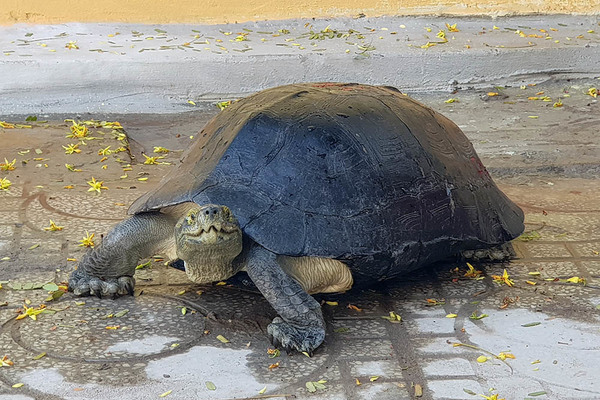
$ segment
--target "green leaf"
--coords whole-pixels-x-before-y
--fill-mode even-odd
[[[22,290],[22,284],[15,282],[13,283],[9,283],[8,286],[9,287],[14,290]]]
[[[216,388],[215,384],[210,381],[206,381],[205,383],[206,387],[210,390],[216,390]]]
[[[160,398],[165,397],[172,393],[172,390],[169,390],[159,395]]]
[[[163,33],[163,34],[167,33],[166,31],[156,28],[157,29],[153,29],[158,33]]]
[[[528,394],[528,396],[536,397],[539,396],[545,395],[548,393],[545,391],[539,391],[537,392],[533,392]]]
[[[217,335],[217,337],[216,337],[220,342],[225,343],[230,343],[230,341],[228,339],[221,335]]]
[[[187,308],[186,307],[182,307],[181,310],[182,315],[186,315],[187,311]]]
[[[536,326],[541,324],[541,322],[533,322],[529,323],[521,325],[523,327],[531,327]]]
[[[326,386],[321,383],[317,382],[312,382],[315,388],[318,389],[322,390],[326,389]]]
[[[27,121],[37,121],[37,116],[35,116],[31,115],[27,117],[26,120]]]
[[[524,233],[520,236],[517,239],[521,241],[530,241],[540,239],[541,237],[540,233],[536,231],[532,231]]]
[[[53,292],[59,290],[58,285],[52,282],[48,283],[47,283],[41,287],[44,289],[44,290]]]
[[[308,383],[307,381],[305,385],[308,391],[308,392],[313,393],[317,390],[314,384],[314,383],[309,381]]]
[[[122,317],[128,313],[129,311],[128,309],[124,309],[124,310],[117,312],[114,316],[118,318],[118,317]]]
[[[469,318],[475,320],[480,320],[484,318],[489,316],[490,315],[486,314],[477,315],[477,313],[475,310]]]
[[[56,291],[50,293],[50,295],[44,300],[47,301],[53,301],[57,300],[64,295],[65,292],[64,292],[60,290],[56,290]]]
[[[266,392],[267,388],[267,386],[263,387],[258,393],[259,394],[264,394]]]
[[[38,356],[33,357],[33,360],[38,360],[42,358],[48,354],[45,352],[43,352],[37,355]]]
[[[468,394],[471,395],[475,396],[478,394],[468,389],[463,388],[463,391]]]
[[[339,327],[341,328],[336,328],[334,331],[334,332],[339,333],[346,333],[350,331],[350,328],[344,327]]]
[[[137,270],[142,269],[146,267],[150,266],[151,262],[152,261],[148,261],[148,262],[141,264],[137,265],[135,269]]]

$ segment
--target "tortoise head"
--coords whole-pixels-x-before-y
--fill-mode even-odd
[[[242,233],[239,223],[228,207],[219,205],[208,204],[201,206],[194,206],[180,218],[175,228],[175,235],[177,256],[185,262],[186,273],[191,280],[197,283],[207,283],[227,279],[239,272],[231,261],[239,255],[242,249]]]

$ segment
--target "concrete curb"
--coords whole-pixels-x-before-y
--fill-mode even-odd
[[[4,94],[0,100],[0,115],[75,112],[118,112],[123,113],[188,111],[192,105],[187,100],[198,101],[242,96],[265,88],[294,82],[317,81],[352,81],[395,86],[405,91],[449,90],[540,81],[557,74],[567,77],[592,77],[600,75],[600,16],[540,16],[536,17],[478,18],[421,18],[391,17],[354,19],[269,21],[211,26],[176,25],[79,24],[0,27],[0,89]],[[451,32],[445,23],[457,23],[458,32]],[[436,35],[441,29],[446,33],[447,43]]]

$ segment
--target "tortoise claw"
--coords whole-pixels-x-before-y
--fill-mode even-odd
[[[325,336],[325,332],[323,328],[311,326],[297,326],[289,324],[279,317],[276,317],[273,321],[267,328],[268,333],[274,346],[284,350],[289,354],[295,352],[300,352],[307,353],[311,356],[316,348],[323,342]]]
[[[107,278],[103,279],[93,276],[82,270],[76,270],[71,275],[69,281],[69,290],[74,292],[75,296],[83,296],[94,295],[99,298],[109,298],[113,299],[121,295],[133,295],[134,291],[135,281],[133,277],[128,276],[124,276],[117,278]]]

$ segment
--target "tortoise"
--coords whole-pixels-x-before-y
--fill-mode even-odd
[[[306,83],[270,88],[235,102],[209,121],[174,169],[161,182],[159,186],[136,200],[128,210],[133,215],[115,226],[98,246],[86,253],[69,280],[69,289],[80,295],[114,296],[133,293],[135,268],[141,258],[163,253],[173,260],[183,260],[187,276],[194,282],[205,283],[224,280],[243,270],[279,315],[266,329],[274,344],[288,351],[313,352],[325,339],[325,325],[319,304],[310,294],[346,291],[352,287],[390,279],[426,265],[461,254],[503,260],[510,252],[507,243],[523,232],[523,212],[498,189],[463,132],[447,118],[391,87],[335,83]]]

